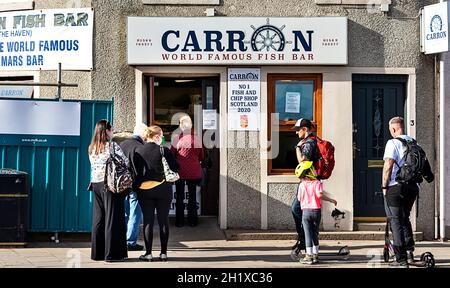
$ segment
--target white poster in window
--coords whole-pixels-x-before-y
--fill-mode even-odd
[[[287,113],[300,113],[300,104],[301,94],[297,92],[286,92],[286,96],[285,111]]]
[[[203,130],[216,130],[217,128],[217,111],[214,109],[210,109],[208,110],[203,110]]]
[[[256,68],[234,68],[232,69],[228,69],[228,130],[245,131],[260,131],[260,69]]]

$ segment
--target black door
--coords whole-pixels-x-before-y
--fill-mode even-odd
[[[383,197],[381,186],[383,159],[385,144],[391,138],[388,127],[389,120],[393,117],[398,116],[404,117],[405,111],[405,89],[407,76],[399,75],[386,76],[382,75],[353,75],[353,170],[354,213],[354,217],[385,217]]]
[[[201,197],[202,215],[211,215],[218,216],[219,198],[219,171],[220,167],[219,159],[220,155],[218,146],[219,142],[219,77],[214,77],[212,78],[207,78],[203,79],[202,96],[202,108],[205,110],[216,110],[213,112],[217,113],[215,129],[211,129],[211,127],[207,130],[203,130],[204,138],[204,149],[206,158],[205,165],[207,170],[206,185],[202,187]],[[210,145],[215,142],[218,145]],[[212,140],[211,143],[208,139]]]

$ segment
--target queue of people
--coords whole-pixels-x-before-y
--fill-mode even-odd
[[[143,219],[145,251],[138,259],[142,261],[168,261],[167,250],[169,235],[169,213],[172,201],[172,183],[166,181],[163,158],[166,160],[171,171],[180,173],[180,180],[175,182],[177,199],[176,211],[177,227],[183,226],[184,220],[184,185],[188,185],[188,222],[191,227],[197,225],[196,187],[200,182],[202,175],[200,164],[204,154],[200,139],[194,133],[190,116],[185,116],[180,119],[181,132],[176,138],[175,145],[170,149],[163,146],[164,138],[162,129],[157,126],[147,127],[143,124],[137,125],[134,130],[133,137],[118,144],[113,141],[113,126],[106,120],[101,120],[97,122],[88,152],[91,165],[91,181],[89,189],[93,194],[93,209],[92,248],[91,259],[108,262],[123,261],[128,257],[127,251],[139,251],[144,249],[137,241],[141,219]],[[127,193],[112,193],[106,189],[104,184],[106,164],[112,150],[119,157],[130,167],[134,178],[132,189]],[[161,249],[158,257],[153,257],[152,253],[155,210],[160,232]]]
[[[144,124],[136,125],[133,138],[122,142],[120,146],[112,141],[113,128],[107,120],[97,122],[88,152],[92,170],[90,189],[93,195],[92,260],[122,261],[127,257],[127,250],[142,250],[144,247],[137,244],[137,239],[142,209],[144,227],[145,253],[138,258],[142,261],[168,261],[167,250],[169,235],[169,212],[172,201],[172,183],[166,181],[165,168],[179,173],[179,179],[176,183],[176,227],[184,226],[184,186],[188,186],[188,216],[187,221],[190,226],[197,226],[196,188],[203,176],[200,162],[205,159],[201,141],[192,128],[192,121],[188,115],[180,118],[180,134],[173,136],[171,149],[163,146],[164,138],[162,129],[157,126],[146,127]],[[398,267],[408,267],[408,263],[414,260],[414,242],[409,218],[411,209],[419,193],[419,183],[424,179],[429,182],[435,179],[425,154],[413,139],[405,134],[404,121],[402,117],[393,117],[389,123],[389,130],[393,139],[388,141],[385,148],[382,184],[387,218],[392,227],[395,259],[392,265]],[[337,201],[327,196],[323,190],[322,181],[330,176],[334,165],[334,146],[312,134],[313,125],[310,120],[301,118],[292,128],[298,136],[300,141],[295,147],[298,164],[295,174],[300,180],[291,208],[298,237],[293,249],[306,251],[306,256],[300,259],[301,264],[314,264],[319,262],[319,227],[321,219],[321,201],[327,201],[337,205]],[[128,195],[111,193],[106,189],[104,184],[106,163],[112,151],[129,165],[135,176],[132,190]],[[159,256],[154,258],[152,254],[153,234],[155,211],[160,231],[161,250]],[[415,150],[418,154],[413,156],[420,160],[415,162],[424,164],[417,168],[410,161],[411,155]],[[164,167],[163,158],[167,161],[168,167]],[[406,165],[408,169],[402,169]]]

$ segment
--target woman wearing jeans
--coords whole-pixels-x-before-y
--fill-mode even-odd
[[[163,135],[162,129],[157,126],[150,126],[147,130],[148,132],[146,136],[148,143],[136,149],[134,160],[136,175],[136,181],[138,189],[137,194],[139,203],[143,212],[144,224],[144,237],[146,253],[138,258],[142,261],[155,261],[152,255],[153,233],[153,228],[156,209],[160,233],[161,248],[159,260],[163,261],[167,261],[167,250],[169,234],[169,212],[172,199],[172,183],[165,182],[165,176],[162,161],[162,153],[167,161],[171,170],[178,173],[179,166],[169,149],[161,146]]]
[[[302,223],[305,234],[306,256],[299,261],[303,264],[313,264],[318,263],[319,243],[319,229],[321,218],[321,199],[333,203],[337,205],[336,200],[329,198],[323,194],[323,187],[321,181],[317,180],[312,161],[305,161],[299,164],[299,169],[298,174],[301,181],[298,187],[298,199],[300,203],[303,215]]]

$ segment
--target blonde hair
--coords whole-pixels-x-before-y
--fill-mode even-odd
[[[159,126],[153,125],[152,125],[148,127],[147,126],[145,135],[147,140],[153,139],[153,137],[157,136],[162,134],[162,130]]]
[[[193,125],[190,116],[186,115],[184,116],[182,116],[179,121],[180,121],[180,128],[182,131],[191,130]]]

